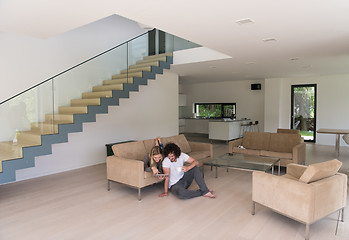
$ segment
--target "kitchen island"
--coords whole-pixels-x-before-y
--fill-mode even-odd
[[[227,119],[220,119],[218,120],[210,120],[209,123],[209,139],[212,140],[219,140],[228,141],[242,137],[241,125],[252,121],[249,119],[239,119],[235,120]]]

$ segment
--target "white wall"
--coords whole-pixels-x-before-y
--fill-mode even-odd
[[[130,39],[144,32],[136,22],[130,20],[116,15],[108,17],[62,34],[48,39],[39,39],[0,32],[0,64],[1,68],[0,75],[0,84],[7,87],[0,88],[0,102],[5,100],[79,63],[106,50]]]
[[[280,124],[280,107],[281,109],[280,102],[281,82],[283,82],[279,79],[268,79],[268,81],[265,81],[265,93],[264,120],[264,131],[269,132],[276,132],[275,126],[279,126]]]
[[[35,167],[16,171],[17,180],[22,180],[78,168],[105,162],[106,156],[106,149],[105,144],[130,140],[140,140],[154,138],[158,136],[170,136],[178,134],[178,75],[166,71],[163,75],[157,75],[156,80],[148,80],[148,86],[140,86],[140,91],[131,93],[129,99],[120,99],[120,106],[115,106],[109,107],[109,114],[97,115],[97,121],[94,123],[83,123],[83,132],[69,134],[69,142],[52,145],[52,155],[36,157]]]
[[[180,92],[187,95],[187,105],[193,105],[194,103],[227,102],[236,102],[236,110],[237,118],[249,118],[253,121],[259,120],[259,129],[264,129],[264,81],[259,81],[245,80],[243,81],[219,82],[188,84],[183,83],[180,87]],[[208,124],[205,120],[189,120],[192,121],[196,121],[199,126],[196,127],[202,131],[206,128],[200,125]],[[251,83],[262,83],[262,90],[251,90]],[[193,132],[197,132],[190,129],[188,129],[186,125],[186,131]],[[207,127],[207,132],[208,134],[208,125]]]
[[[317,129],[323,128],[344,129],[349,129],[349,119],[348,100],[347,100],[349,85],[349,75],[334,75],[332,76],[326,76],[285,79],[266,79],[265,82],[266,89],[265,100],[265,114],[266,130],[275,132],[278,127],[282,127],[289,128],[290,124],[291,106],[291,85],[304,84],[317,84],[317,121],[316,125]],[[316,141],[318,144],[331,145],[335,145],[335,135],[325,134],[317,134]],[[341,145],[346,145],[344,141],[341,139]],[[274,121],[277,117],[280,121]],[[278,109],[277,103],[281,104]]]

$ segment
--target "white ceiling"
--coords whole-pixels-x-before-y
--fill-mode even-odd
[[[339,74],[349,74],[349,1],[345,0],[320,1],[316,0],[217,0],[213,1],[197,0],[179,0],[175,1],[163,0],[130,0],[126,1],[108,0],[91,0],[87,1],[79,0],[32,0],[28,1],[18,0],[0,0],[0,32],[7,32],[41,38],[48,38],[113,14],[117,14],[176,35],[223,53],[233,58],[224,60],[175,66],[173,69],[179,73],[183,82],[190,81],[222,81],[252,79],[279,78]],[[235,21],[247,18],[253,19],[254,23],[239,26]],[[262,42],[267,38],[276,38],[275,42]],[[299,60],[290,60],[297,57]]]

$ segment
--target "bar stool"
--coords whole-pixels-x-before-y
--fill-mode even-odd
[[[253,124],[252,122],[251,131],[254,131],[259,132],[259,129],[258,125],[259,121],[255,121]]]
[[[252,122],[247,122],[249,123],[244,123],[239,126],[241,126],[240,131],[240,137],[244,137],[243,136],[246,131],[251,131]]]

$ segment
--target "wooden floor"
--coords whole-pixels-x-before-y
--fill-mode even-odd
[[[196,239],[277,240],[303,240],[306,226],[258,205],[254,216],[250,215],[251,201],[251,172],[234,170],[219,169],[219,177],[215,178],[214,173],[209,167],[205,167],[205,177],[207,185],[214,190],[217,195],[217,199],[210,199],[202,197],[189,200],[180,200],[172,195],[163,199],[156,196],[163,191],[161,183],[145,188],[142,192],[142,201],[137,201],[137,190],[113,182],[111,191],[107,192],[105,163],[94,166],[72,171],[0,186],[0,240],[7,240],[47,240],[82,240],[147,239]],[[335,213],[311,225],[310,230],[310,239],[317,240],[349,240],[349,217],[345,223],[339,222],[337,235],[335,235],[337,224],[338,213]],[[311,162],[319,161],[318,155],[323,156],[322,151],[331,151],[326,147],[308,146],[307,156]],[[226,143],[214,143],[214,155],[224,153],[227,147]]]

